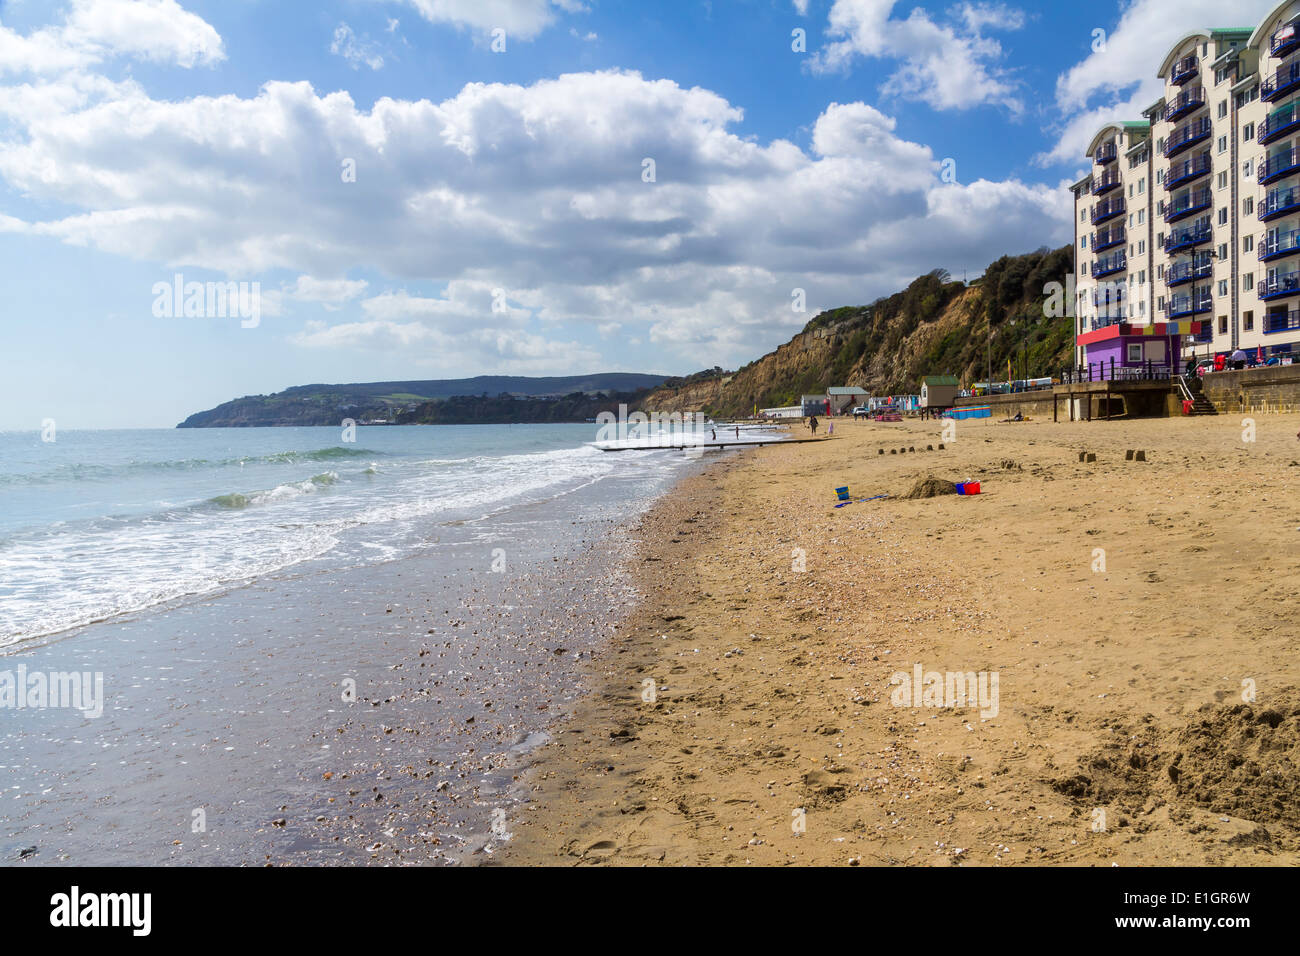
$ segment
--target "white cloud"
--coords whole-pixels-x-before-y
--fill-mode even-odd
[[[498,28],[506,30],[507,37],[530,41],[555,21],[557,9],[569,13],[579,12],[585,9],[584,4],[567,0],[406,0],[423,18],[433,23],[446,23],[484,33]]]
[[[460,369],[606,367],[580,339],[618,332],[622,342],[647,341],[698,365],[741,363],[786,338],[820,308],[867,302],[938,266],[978,270],[996,255],[1069,240],[1067,193],[1013,181],[944,184],[930,148],[898,137],[893,118],[864,103],[831,103],[813,123],[810,151],[784,140],[761,142],[739,134],[743,111],[716,93],[622,71],[568,74],[526,85],[472,83],[440,102],[381,99],[361,110],[345,91],[321,95],[305,82],[269,82],[256,94],[154,99],[138,85],[73,74],[0,88],[0,112],[8,118],[9,142],[0,155],[0,180],[41,207],[71,210],[41,221],[0,217],[0,231],[23,231],[175,268],[205,268],[250,281],[282,269],[299,278],[264,296],[275,309],[296,300],[340,311],[336,322],[318,320],[295,339],[302,347],[404,348]],[[373,294],[365,281],[340,278],[358,271],[384,276],[386,288]],[[809,313],[791,311],[794,288],[806,290]],[[645,157],[656,161],[657,182],[641,180]],[[339,176],[345,157],[356,160],[355,183]],[[416,282],[444,287],[438,295],[412,294]]]
[[[181,8],[174,0],[72,0],[63,25],[43,28],[24,37],[0,24],[0,72],[46,74],[84,68],[119,55],[185,67],[215,64],[225,58],[221,37],[205,20]]]
[[[385,65],[380,47],[366,39],[358,38],[348,24],[343,22],[335,29],[330,49],[331,54],[342,56],[354,70],[363,64],[377,71]]]
[[[1225,7],[1221,0],[1132,0],[1123,10],[1117,25],[1104,36],[1104,44],[1057,77],[1056,102],[1061,114],[1057,139],[1052,148],[1037,158],[1041,165],[1080,162],[1094,133],[1108,121],[1141,119],[1141,113],[1163,94],[1163,83],[1156,75],[1163,58],[1173,44],[1197,27],[1224,25]],[[1231,25],[1254,25],[1276,7],[1276,0],[1236,0],[1231,9]],[[1091,35],[1079,38],[1079,46],[1091,45]]]
[[[1025,24],[1023,12],[1003,4],[965,3],[955,8],[954,26],[937,23],[920,7],[914,8],[904,20],[891,16],[897,0],[835,0],[828,18],[827,35],[835,39],[809,61],[814,72],[847,71],[857,57],[898,59],[899,63],[890,79],[882,87],[882,93],[923,102],[937,109],[964,109],[987,104],[1000,106],[1018,114],[1023,108],[1014,83],[1002,66],[1003,52],[1000,44],[984,32],[989,29],[1018,30]]]

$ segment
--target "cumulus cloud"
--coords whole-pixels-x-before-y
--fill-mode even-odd
[[[1055,96],[1060,115],[1054,146],[1036,158],[1041,165],[1080,162],[1094,133],[1108,121],[1141,119],[1141,113],[1163,94],[1163,83],[1156,75],[1161,60],[1174,43],[1199,26],[1221,26],[1225,8],[1220,0],[1133,0],[1124,8],[1117,24],[1104,35],[1092,50],[1092,36],[1080,37],[1080,47],[1091,51],[1058,77]],[[1276,0],[1237,0],[1231,12],[1232,25],[1256,24],[1276,7]]]
[[[546,369],[609,366],[575,338],[619,330],[624,342],[647,341],[682,357],[683,366],[740,363],[783,340],[819,309],[869,301],[936,267],[980,269],[993,254],[1069,240],[1069,212],[1064,191],[1012,181],[945,184],[929,147],[899,137],[893,118],[864,102],[832,103],[812,123],[811,148],[742,136],[743,110],[713,91],[615,70],[569,74],[528,84],[472,83],[440,102],[383,98],[364,110],[345,92],[321,93],[305,82],[270,82],[255,94],[156,99],[133,82],[111,83],[78,72],[0,88],[0,105],[12,132],[0,159],[0,178],[19,193],[68,213],[33,221],[0,216],[0,226],[178,268],[206,268],[247,280],[283,270],[299,277],[276,293],[278,306],[296,300],[343,312],[336,321],[316,317],[294,340],[303,348],[411,349],[462,368]],[[381,276],[385,287],[373,293],[364,280],[339,278],[359,272]],[[794,289],[805,290],[808,313],[792,311]],[[642,179],[645,159],[655,161],[655,181]],[[431,285],[444,291],[430,296],[411,291]]]
[[[72,0],[63,25],[43,28],[23,37],[0,23],[0,73],[48,74],[90,66],[116,56],[132,57],[186,68],[217,63],[225,58],[221,37],[205,20],[181,8],[175,0]]]
[[[905,19],[892,16],[897,0],[835,0],[830,12],[826,33],[833,40],[809,62],[814,72],[847,71],[858,57],[896,59],[894,74],[881,88],[881,93],[924,102],[937,109],[964,109],[987,104],[996,105],[1018,114],[1024,107],[1016,92],[1016,84],[1001,65],[1004,53],[1000,44],[986,33],[991,29],[1015,31],[1024,27],[1024,13],[1001,3],[963,3],[953,10],[952,25],[936,23],[924,9],[915,7]]]
[[[404,0],[426,20],[433,23],[445,23],[485,33],[498,28],[505,30],[510,37],[529,41],[555,22],[557,11],[575,13],[586,9],[585,5],[574,0]]]

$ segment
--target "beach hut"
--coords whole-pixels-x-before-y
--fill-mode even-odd
[[[924,409],[945,409],[950,407],[955,403],[959,390],[959,383],[956,377],[949,375],[932,375],[922,377],[921,383],[920,407]]]

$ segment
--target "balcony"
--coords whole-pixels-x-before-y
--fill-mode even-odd
[[[1126,243],[1126,230],[1124,225],[1116,223],[1107,229],[1095,231],[1092,236],[1092,250],[1095,253]]]
[[[1293,147],[1270,157],[1259,164],[1257,172],[1258,185],[1265,185],[1275,182],[1295,172],[1300,169],[1300,152]]]
[[[1292,186],[1286,189],[1270,192],[1260,202],[1258,206],[1258,217],[1260,221],[1265,222],[1273,220],[1300,208],[1300,186]]]
[[[1265,335],[1300,330],[1300,311],[1294,310],[1276,310],[1265,315],[1262,331]]]
[[[1269,116],[1259,123],[1256,139],[1259,145],[1266,145],[1295,131],[1300,127],[1300,113],[1296,109],[1296,104],[1292,102]]]
[[[1119,187],[1121,184],[1120,176],[1118,168],[1113,168],[1102,176],[1093,180],[1091,191],[1094,195],[1101,195],[1114,189]]]
[[[1193,145],[1209,138],[1212,133],[1212,125],[1209,117],[1202,117],[1174,130],[1166,140],[1164,154],[1166,158],[1171,158],[1188,149]]]
[[[1100,147],[1095,151],[1094,158],[1096,164],[1101,165],[1107,164],[1116,160],[1118,154],[1116,143],[1109,143]]]
[[[1091,215],[1091,224],[1096,225],[1124,214],[1126,209],[1125,201],[1122,196],[1116,196],[1095,206]]]
[[[1179,163],[1171,164],[1166,173],[1164,184],[1165,190],[1171,190],[1194,181],[1210,173],[1212,168],[1212,162],[1208,152]]]
[[[1167,286],[1173,287],[1198,280],[1209,278],[1213,270],[1213,260],[1207,256],[1195,256],[1192,261],[1170,266],[1165,270],[1165,279]]]
[[[1171,297],[1166,306],[1166,312],[1169,319],[1195,315],[1211,311],[1212,307],[1212,299],[1211,290],[1207,287],[1196,291],[1195,297],[1191,294]]]
[[[1257,288],[1259,298],[1266,301],[1289,296],[1300,295],[1300,270],[1274,274],[1259,282]]]
[[[1258,259],[1262,262],[1274,261],[1300,252],[1300,230],[1262,236],[1256,247]]]
[[[1300,48],[1300,31],[1295,23],[1291,22],[1284,25],[1271,36],[1270,43],[1270,54],[1275,57],[1283,57]]]
[[[1176,254],[1193,248],[1212,239],[1212,229],[1207,219],[1173,232],[1165,240],[1165,251],[1169,254]]]
[[[1166,107],[1163,114],[1163,119],[1168,122],[1173,122],[1186,115],[1206,105],[1204,90],[1198,86],[1197,88],[1183,92],[1173,99]]]
[[[1212,191],[1207,187],[1199,190],[1192,190],[1183,195],[1171,198],[1164,206],[1164,219],[1166,223],[1176,222],[1200,211],[1207,209],[1212,205],[1213,199]]]
[[[1094,261],[1092,265],[1092,275],[1094,279],[1111,275],[1126,270],[1126,250],[1119,250],[1111,255]]]
[[[1201,323],[1201,327],[1200,331],[1193,334],[1192,339],[1197,344],[1207,344],[1212,342],[1213,338],[1213,325],[1211,321],[1206,321]]]
[[[1300,58],[1292,57],[1282,63],[1278,70],[1264,80],[1260,86],[1260,100],[1267,102],[1272,102],[1300,87]]]
[[[1199,58],[1195,55],[1189,55],[1176,62],[1171,70],[1170,81],[1173,85],[1181,86],[1197,76],[1199,72]]]

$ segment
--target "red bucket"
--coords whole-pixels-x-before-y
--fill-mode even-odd
[[[981,487],[980,482],[976,481],[977,482],[968,482],[964,484],[963,494],[968,495],[976,495],[981,493]]]

